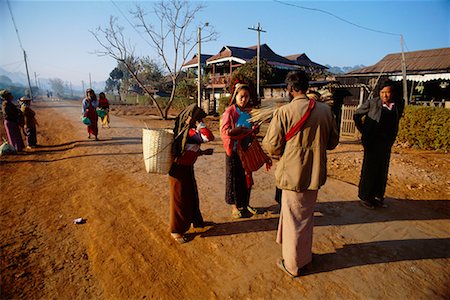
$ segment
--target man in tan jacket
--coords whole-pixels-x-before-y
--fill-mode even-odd
[[[295,71],[288,74],[286,78],[287,89],[291,99],[290,103],[279,108],[275,111],[262,145],[270,155],[280,157],[275,173],[277,187],[282,189],[282,202],[277,237],[277,243],[282,244],[282,256],[277,263],[278,267],[292,277],[299,276],[302,268],[310,264],[312,259],[313,214],[319,188],[325,183],[327,176],[326,168],[327,164],[326,150],[334,149],[339,141],[337,126],[332,112],[328,105],[316,101],[313,108],[309,112],[309,116],[298,132],[286,142],[286,135],[302,118],[311,106],[306,94],[309,84],[309,77],[304,71]]]

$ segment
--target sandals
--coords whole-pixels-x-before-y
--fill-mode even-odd
[[[187,242],[188,240],[182,235],[175,233],[171,233],[172,238],[177,242],[180,244],[183,244]]]
[[[289,272],[286,268],[284,264],[284,260],[283,258],[279,258],[277,261],[277,264],[278,268],[279,268],[289,276],[292,278],[300,277],[297,275],[295,275]]]
[[[232,218],[235,219],[245,218],[249,218],[253,215],[249,210],[245,209],[240,209],[236,211],[232,211]]]
[[[242,211],[243,210],[239,210],[237,211],[233,211],[232,214],[232,218],[235,219],[239,219],[244,217]]]
[[[257,209],[250,206],[247,206],[247,210],[254,215],[257,214],[261,213],[257,210]]]
[[[360,203],[363,207],[373,210],[376,208],[375,204],[372,204],[374,203],[368,201],[360,200]]]
[[[252,216],[260,213],[257,209],[250,206],[248,206],[244,208],[240,208],[240,209],[236,211],[232,211],[232,217],[233,219],[248,218]]]

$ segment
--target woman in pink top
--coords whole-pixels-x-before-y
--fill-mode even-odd
[[[249,205],[250,194],[253,183],[251,173],[246,173],[242,165],[242,162],[237,151],[238,147],[246,147],[254,136],[252,130],[253,126],[250,122],[249,106],[251,90],[248,84],[237,83],[233,86],[234,90],[230,101],[230,105],[223,114],[220,132],[226,154],[226,191],[225,200],[227,204],[231,205],[233,218],[246,218],[258,213],[257,210]]]

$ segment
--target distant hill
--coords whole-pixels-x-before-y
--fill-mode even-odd
[[[26,74],[19,72],[10,72],[0,67],[0,83],[3,83],[4,85],[21,86],[26,87],[28,86],[28,82]],[[51,88],[50,82],[48,78],[38,78],[41,90],[46,90]],[[103,91],[105,89],[106,83],[103,81],[98,82],[94,81],[92,84],[92,88],[97,92]],[[82,91],[82,86],[80,85],[72,85],[72,89]],[[30,78],[32,86],[35,86],[35,81],[34,77]],[[86,84],[85,88],[89,87]],[[63,78],[60,79],[64,80]]]
[[[5,76],[11,80],[12,84],[12,85],[16,85],[23,86],[27,85],[27,79],[26,75],[20,72],[10,72],[0,67],[0,77],[1,75],[3,79],[2,82],[5,83],[5,78],[2,76]]]
[[[326,65],[326,67],[330,68],[328,70],[328,71],[333,74],[342,74],[350,72],[367,66],[363,65],[347,66],[342,67]]]

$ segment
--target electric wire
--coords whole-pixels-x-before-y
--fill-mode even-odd
[[[315,11],[329,15],[339,20],[361,29],[383,34],[397,36],[402,36],[401,34],[397,33],[388,32],[370,28],[365,26],[360,25],[345,19],[332,13],[322,9],[312,8],[299,5],[278,0],[272,0],[275,2],[283,5],[295,7],[300,8],[306,10]]]

